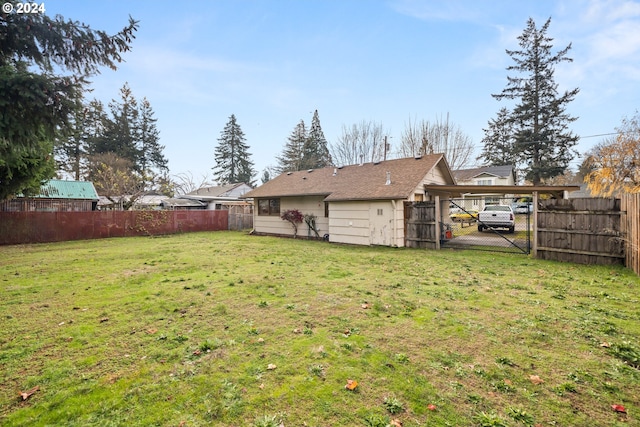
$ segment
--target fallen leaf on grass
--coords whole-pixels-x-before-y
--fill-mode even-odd
[[[346,386],[345,384],[345,389],[352,391],[354,391],[358,385],[357,381],[348,379],[347,382]]]
[[[31,389],[25,392],[20,392],[20,396],[23,401],[27,400],[27,399],[37,391],[39,390],[39,386],[36,386]]]
[[[623,405],[615,404],[614,404],[610,406],[615,412],[624,413],[626,414],[626,409]]]
[[[100,319],[100,323],[103,323],[109,321],[109,318],[108,317],[104,317]]]
[[[392,419],[389,425],[391,427],[402,427],[402,422],[398,419]]]
[[[436,406],[433,404],[429,404],[427,407],[427,409],[431,411],[435,411],[436,410]]]
[[[610,343],[606,342],[602,342],[600,345],[600,347],[606,348],[610,348]]]
[[[361,307],[362,309],[366,309],[370,308],[370,304],[366,303],[362,304]]]
[[[146,331],[147,334],[154,334],[159,330],[155,328],[151,328]]]
[[[274,364],[270,364],[267,366],[267,370],[274,370],[278,367]]]
[[[542,379],[537,375],[530,375],[529,379],[533,384],[538,385],[545,382],[544,381],[543,379]]]

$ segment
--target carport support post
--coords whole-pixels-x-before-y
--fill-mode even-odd
[[[441,217],[440,196],[435,194],[435,220],[436,218],[435,225],[435,232],[436,240],[435,245],[437,251],[441,249],[440,241],[441,243],[441,223],[442,219]]]
[[[531,239],[532,244],[531,251],[533,258],[537,258],[537,244],[538,246],[537,240],[538,236],[537,231],[537,226],[538,220],[537,222],[538,210],[538,192],[534,190],[533,195],[533,208],[532,219],[533,223],[531,228],[533,235]]]

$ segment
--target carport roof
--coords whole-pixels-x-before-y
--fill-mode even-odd
[[[535,186],[517,185],[445,185],[429,184],[424,186],[425,190],[433,194],[446,194],[452,196],[460,196],[464,194],[532,194],[536,192],[540,194],[551,194],[558,198],[563,198],[564,191],[571,192],[580,190],[580,186],[576,185],[556,186],[551,186],[539,185]]]

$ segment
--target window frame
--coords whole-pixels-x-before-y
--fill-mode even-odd
[[[280,198],[258,198],[257,201],[257,208],[258,216],[280,216]]]

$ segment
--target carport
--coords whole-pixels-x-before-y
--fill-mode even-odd
[[[407,246],[422,247],[429,247],[437,249],[447,246],[448,238],[452,236],[449,218],[449,212],[451,204],[458,205],[455,201],[483,197],[487,195],[502,196],[502,198],[518,196],[530,196],[533,201],[533,209],[527,221],[529,229],[526,230],[527,236],[527,249],[524,253],[532,252],[535,257],[537,248],[536,229],[539,196],[547,195],[551,198],[560,199],[568,198],[570,192],[577,191],[580,187],[576,185],[560,186],[509,186],[467,185],[463,186],[455,185],[423,185],[428,199],[433,203],[433,208],[423,222],[433,224],[432,230],[427,234],[433,238],[427,240],[432,244],[422,245],[412,245],[411,240],[425,240],[412,236],[415,227],[408,227],[405,235]],[[495,232],[497,245],[504,247],[506,242],[519,249],[523,249],[520,245]]]

